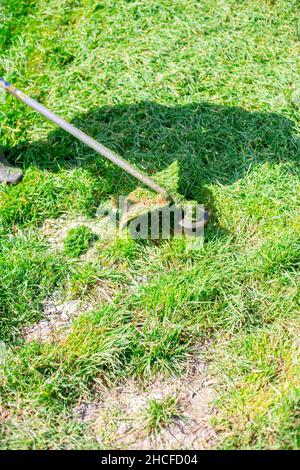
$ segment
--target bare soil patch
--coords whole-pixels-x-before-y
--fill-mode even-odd
[[[119,386],[102,392],[100,398],[90,403],[80,403],[75,411],[80,420],[88,422],[99,443],[106,448],[119,449],[207,449],[212,447],[216,441],[216,435],[209,421],[215,413],[212,403],[214,396],[213,382],[209,376],[206,365],[200,359],[194,358],[183,377],[159,377],[148,386],[144,387],[136,381],[131,379]],[[173,420],[172,424],[164,428],[158,433],[147,433],[144,410],[151,399],[161,400],[170,395],[176,397],[180,406],[181,415]]]

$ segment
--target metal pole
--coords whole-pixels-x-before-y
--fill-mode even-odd
[[[159,185],[153,180],[124,159],[74,126],[58,116],[42,105],[11,85],[2,78],[0,78],[0,87],[1,87],[10,94],[30,107],[75,137],[98,153],[114,163],[121,168],[147,186],[156,192],[163,195],[168,198],[166,190]]]

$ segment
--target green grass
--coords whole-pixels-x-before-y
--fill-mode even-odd
[[[42,317],[42,301],[57,287],[68,272],[69,268],[67,260],[61,255],[50,252],[47,245],[36,237],[31,231],[26,235],[20,235],[9,237],[5,236],[1,238],[0,256],[0,322],[1,340],[15,340],[18,338],[21,326],[32,323]]]
[[[144,413],[145,413],[146,425],[147,431],[150,433],[159,433],[163,427],[170,425],[176,417],[180,416],[180,412],[176,398],[172,396],[166,396],[165,398],[160,400],[154,399],[150,399]]]
[[[105,267],[98,262],[84,262],[73,266],[72,272],[68,277],[65,288],[65,291],[70,299],[75,299],[77,298],[86,299],[93,296],[98,285],[104,286],[105,290],[114,294],[116,289],[120,288],[128,282],[125,274],[121,273],[114,269]]]
[[[110,147],[184,197],[204,204],[211,214],[202,250],[189,251],[185,240],[169,240],[155,243],[130,240],[92,240],[95,236],[84,226],[69,232],[62,248],[46,239],[42,226],[45,220],[63,216],[95,218],[98,205],[135,189],[137,182],[8,95],[1,103],[0,152],[24,170],[24,181],[16,187],[0,186],[0,341],[4,341],[7,353],[0,375],[1,448],[76,448],[99,448],[91,429],[75,417],[74,408],[85,400],[93,400],[98,390],[134,377],[145,385],[158,374],[181,374],[200,343],[208,344],[206,353],[201,352],[217,382],[216,415],[213,424],[218,436],[217,447],[229,449],[299,449],[299,308],[300,220],[299,55],[298,6],[296,1],[179,0],[145,1],[40,0],[28,2],[0,1],[0,75]],[[22,339],[22,328],[43,318],[43,301],[55,295],[96,305],[76,319],[69,333],[49,344],[27,343]],[[155,401],[148,406],[148,424],[154,431],[167,424],[175,413],[173,399],[165,403]],[[93,241],[94,259],[77,258],[87,251]]]
[[[222,357],[223,367],[230,371],[226,374],[227,390],[219,397],[219,406],[223,412],[217,424],[226,436],[223,444],[225,448],[253,448],[298,449],[300,444],[300,429],[299,422],[300,400],[298,381],[299,375],[299,347],[296,341],[299,331],[293,322],[285,322],[281,324],[277,323],[268,329],[264,328],[250,333],[245,337],[240,335],[230,340],[226,352],[226,358]],[[248,417],[252,417],[251,422]]]
[[[26,227],[40,224],[47,218],[52,218],[67,213],[80,214],[84,213],[88,215],[93,214],[98,204],[99,199],[103,193],[103,185],[100,178],[98,182],[87,172],[76,169],[72,171],[62,171],[58,174],[52,174],[47,171],[41,171],[36,168],[29,168],[22,183],[22,186],[16,186],[8,189],[2,188],[0,195],[0,205],[1,224],[4,230],[10,230],[16,225]]]
[[[64,250],[65,254],[75,258],[87,252],[95,238],[95,237],[92,231],[89,227],[83,225],[69,230],[67,235],[64,241]]]

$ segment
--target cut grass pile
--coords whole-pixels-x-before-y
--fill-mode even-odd
[[[134,378],[146,385],[158,374],[181,374],[200,343],[208,346],[201,353],[218,383],[214,424],[220,448],[273,448],[296,449],[300,447],[299,420],[300,395],[299,352],[300,178],[299,97],[299,46],[297,2],[286,1],[188,1],[184,0],[96,2],[91,0],[40,0],[29,2],[0,1],[0,74],[154,176],[172,175],[172,188],[184,196],[204,204],[212,212],[202,249],[187,250],[187,241],[174,239],[155,243],[121,239],[98,241],[85,225],[69,231],[62,248],[44,240],[42,225],[49,218],[85,216],[94,218],[99,204],[137,188],[135,181],[9,96],[1,104],[0,146],[7,159],[23,167],[25,180],[17,187],[0,187],[0,327],[1,350],[0,399],[0,448],[96,448],[100,446],[87,423],[78,420],[74,411],[79,404],[101,394],[101,390]],[[22,328],[43,318],[43,302],[54,295],[93,302],[99,298],[99,289],[106,292],[97,306],[76,319],[67,335],[47,344],[24,342]],[[146,411],[149,433],[168,425],[177,412],[172,398],[149,404]],[[93,261],[82,255],[87,252],[92,241]]]

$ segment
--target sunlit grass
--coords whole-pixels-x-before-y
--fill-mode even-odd
[[[9,96],[1,104],[0,152],[24,169],[24,181],[16,187],[0,186],[0,340],[6,341],[7,361],[0,377],[0,405],[8,416],[0,430],[2,448],[97,448],[92,431],[77,419],[73,410],[81,400],[92,400],[100,389],[133,377],[145,385],[158,374],[181,374],[200,343],[208,345],[206,358],[218,383],[215,426],[220,448],[299,448],[299,305],[300,221],[299,57],[296,4],[288,1],[188,1],[184,0],[96,2],[91,0],[0,1],[0,74],[19,87],[152,175],[164,170],[166,176],[176,168],[179,193],[204,205],[211,212],[202,250],[187,251],[185,240],[169,240],[157,243],[128,240],[92,240],[93,236],[85,227],[69,232],[62,245],[44,238],[43,221],[68,215],[94,218],[100,203],[136,188],[136,181]],[[79,300],[95,307],[77,318],[66,335],[49,344],[24,343],[22,328],[43,318],[43,301],[55,295],[64,300]],[[150,402],[147,413],[149,431],[156,431],[171,422],[176,412],[172,397],[166,403]],[[92,241],[93,259],[85,258]]]

